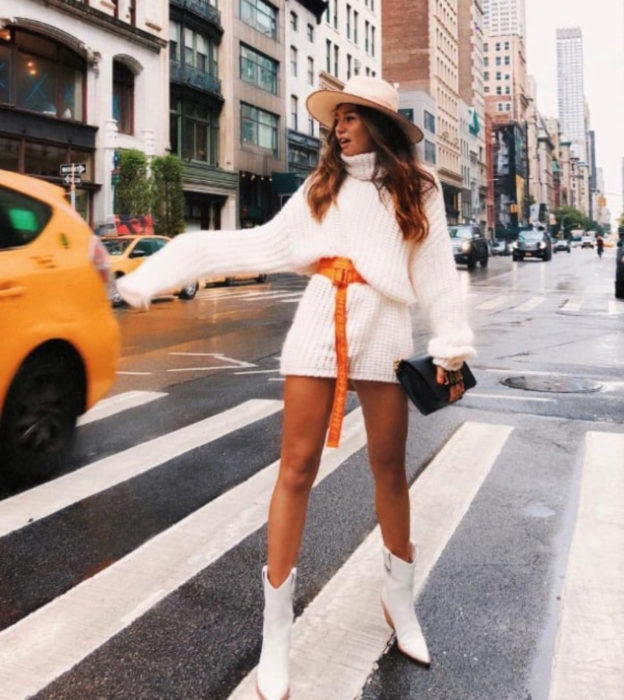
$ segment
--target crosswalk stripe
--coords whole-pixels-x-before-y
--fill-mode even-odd
[[[50,515],[72,504],[145,472],[184,453],[213,441],[246,425],[277,412],[282,408],[282,401],[257,399],[247,401],[237,406],[205,419],[153,439],[92,463],[63,476],[6,499],[0,502],[0,537]]]
[[[624,698],[624,590],[622,583],[624,576],[624,510],[621,503],[624,490],[624,434],[590,431],[586,435],[577,519],[568,561],[562,598],[562,604],[551,675],[550,700],[570,700],[578,698]]]
[[[264,524],[279,462],[275,461],[253,476],[153,538],[111,566],[80,584],[0,633],[0,698],[12,699],[31,696],[67,671],[161,600]],[[364,446],[366,439],[361,410],[357,408],[345,417],[340,448],[325,448],[315,485],[328,476],[347,458]]]
[[[506,298],[505,296],[499,296],[488,300],[480,304],[475,307],[476,310],[490,310],[496,308],[501,305],[505,302]]]
[[[530,298],[521,304],[512,309],[517,312],[529,311],[535,308],[541,304],[545,301],[545,297],[541,296],[535,296]]]
[[[582,300],[576,299],[571,299],[565,302],[561,307],[561,311],[576,311],[580,310],[582,304]]]
[[[109,417],[125,410],[144,405],[167,395],[163,392],[141,391],[136,390],[122,393],[101,400],[92,408],[79,418],[77,424],[80,426]]]
[[[292,696],[302,700],[317,700],[321,698],[352,698],[358,695],[388,642],[390,631],[384,621],[379,600],[379,578],[370,574],[381,570],[381,534],[378,526],[373,531],[296,621],[293,629],[291,657]],[[513,428],[509,426],[467,422],[460,428],[410,489],[413,530],[419,543],[417,559],[418,563],[414,591],[418,593],[496,460]],[[255,697],[255,670],[243,680],[230,696],[229,700],[247,700]]]

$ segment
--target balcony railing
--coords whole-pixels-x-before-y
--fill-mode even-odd
[[[205,92],[209,92],[221,98],[222,98],[221,87],[221,81],[217,78],[207,73],[201,71],[190,65],[173,60],[170,60],[170,80],[176,83],[190,86]]]
[[[204,19],[212,22],[218,29],[222,30],[219,10],[212,5],[206,0],[171,0],[171,4],[180,8],[188,11]]]

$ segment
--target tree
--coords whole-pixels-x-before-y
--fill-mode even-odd
[[[184,217],[184,199],[182,183],[183,165],[181,160],[177,156],[170,155],[162,157],[155,157],[151,162],[152,174],[152,188],[153,216],[155,233],[173,236],[183,231],[185,226]]]
[[[134,149],[120,150],[119,173],[119,179],[116,189],[115,213],[123,215],[144,215],[150,212],[150,184],[148,176],[148,168],[147,157],[142,151]]]
[[[580,228],[585,229],[586,217],[577,208],[567,206],[569,207],[561,207],[555,210],[555,215],[558,229],[563,230],[566,235],[573,229]]]

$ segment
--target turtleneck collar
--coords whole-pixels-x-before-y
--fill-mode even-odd
[[[348,175],[359,180],[372,180],[374,170],[376,163],[376,154],[372,152],[349,156],[341,154],[341,158],[345,164]]]

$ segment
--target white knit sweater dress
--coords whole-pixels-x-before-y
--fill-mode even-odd
[[[343,157],[348,172],[336,200],[320,223],[312,218],[305,196],[305,183],[270,222],[256,228],[236,231],[199,231],[180,235],[131,274],[118,281],[119,291],[128,303],[143,307],[158,293],[207,276],[293,271],[311,276],[282,349],[280,366],[282,375],[336,377],[334,329],[335,288],[327,277],[315,273],[319,258],[337,256],[350,258],[367,284],[350,284],[347,293],[348,374],[351,379],[396,382],[393,366],[395,360],[408,357],[413,352],[412,329],[409,305],[418,301],[429,314],[432,335],[427,348],[436,363],[447,369],[458,369],[463,361],[473,356],[472,333],[467,322],[447,228],[441,187],[427,195],[425,208],[429,223],[429,234],[423,243],[406,242],[397,224],[391,198],[386,193],[381,197],[372,179],[375,162],[374,153]]]

